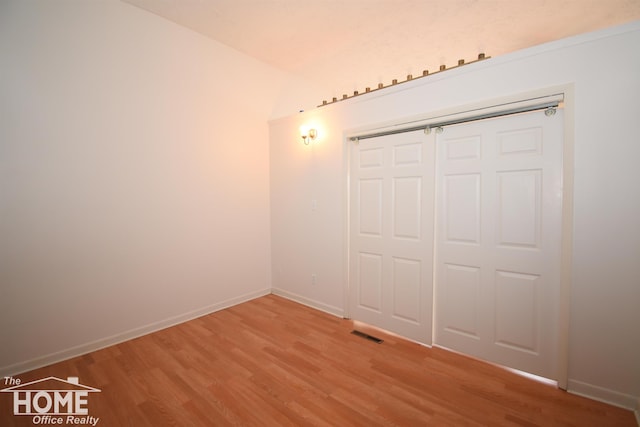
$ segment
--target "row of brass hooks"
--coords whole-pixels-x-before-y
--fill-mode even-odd
[[[373,92],[384,88],[411,81],[416,79],[434,75],[438,73],[474,63],[491,58],[483,53],[479,53],[477,59],[466,63],[464,59],[459,59],[457,65],[447,68],[447,65],[440,65],[439,70],[434,72],[429,72],[429,70],[424,70],[421,76],[414,77],[411,73],[407,75],[406,80],[399,82],[398,79],[393,79],[390,85],[385,86],[383,83],[378,83],[377,88],[366,87],[364,92],[354,91],[353,95],[343,94],[341,98],[333,97],[331,101],[323,100],[322,104],[317,106],[320,107],[358,96]]]

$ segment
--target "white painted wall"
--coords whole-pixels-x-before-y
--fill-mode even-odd
[[[575,84],[575,203],[569,375],[572,390],[630,406],[640,395],[640,279],[640,190],[639,145],[640,118],[640,23],[636,23],[519,52],[272,122],[267,131],[267,119],[298,108],[298,96],[306,96],[304,84],[186,29],[115,0],[0,1],[0,344],[0,375],[12,374],[234,303],[269,291],[272,282],[275,291],[341,315],[344,305],[345,182],[344,131],[558,85]],[[298,125],[311,122],[321,130],[318,142],[306,148],[299,140]],[[278,93],[285,83],[296,93]],[[317,273],[318,284],[311,286],[311,273]]]
[[[303,113],[271,121],[270,125],[272,266],[274,291],[341,315],[345,306],[345,170],[344,134],[350,130],[419,116],[560,85],[573,85],[576,97],[573,101],[575,144],[574,228],[569,353],[569,389],[631,408],[637,404],[640,390],[640,229],[637,222],[640,217],[640,169],[637,165],[640,154],[640,23],[636,23],[548,44],[485,61]],[[305,147],[296,133],[302,123],[316,123],[320,133],[319,142]],[[318,284],[311,285],[311,273],[318,273]],[[311,211],[311,200],[317,200],[317,211]]]
[[[270,286],[268,119],[285,76],[265,65],[191,31],[117,0],[1,1],[0,10],[0,375],[13,374],[269,292]]]

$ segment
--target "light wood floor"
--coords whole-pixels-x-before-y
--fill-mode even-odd
[[[548,385],[524,378],[500,368],[440,349],[432,349],[376,332],[385,343],[377,344],[351,334],[353,323],[306,307],[276,296],[270,295],[146,336],[18,376],[23,383],[49,376],[78,376],[81,383],[103,390],[89,395],[89,415],[101,418],[97,426],[213,426],[236,425],[274,426],[371,426],[382,425],[417,426],[637,426],[632,412],[566,393]],[[11,394],[0,393],[0,426],[31,425],[31,417],[11,415]]]

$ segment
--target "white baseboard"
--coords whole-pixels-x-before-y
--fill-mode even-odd
[[[267,295],[271,293],[270,288],[246,294],[166,319],[127,331],[79,345],[71,348],[7,366],[0,367],[0,378],[5,377],[13,376],[98,350],[170,327],[241,303]]]
[[[574,394],[600,401],[606,403],[633,411],[635,411],[636,417],[638,419],[638,412],[640,409],[640,397],[629,395],[579,381],[569,379],[568,384],[568,392]]]
[[[344,310],[340,308],[325,304],[321,302],[310,299],[291,292],[276,288],[272,288],[271,291],[274,295],[280,296],[310,307],[333,315],[339,317],[344,317]]]
[[[640,397],[638,397],[635,410],[634,412],[637,424],[640,427]]]

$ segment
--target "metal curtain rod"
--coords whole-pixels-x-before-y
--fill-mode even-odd
[[[526,106],[498,112],[493,112],[456,119],[448,120],[415,126],[405,127],[407,128],[394,129],[355,136],[348,138],[352,141],[355,141],[389,135],[402,133],[431,128],[435,128],[469,122],[479,120],[505,116],[526,112],[545,109],[552,107],[558,107],[561,101],[555,100],[546,103],[530,106]]]

